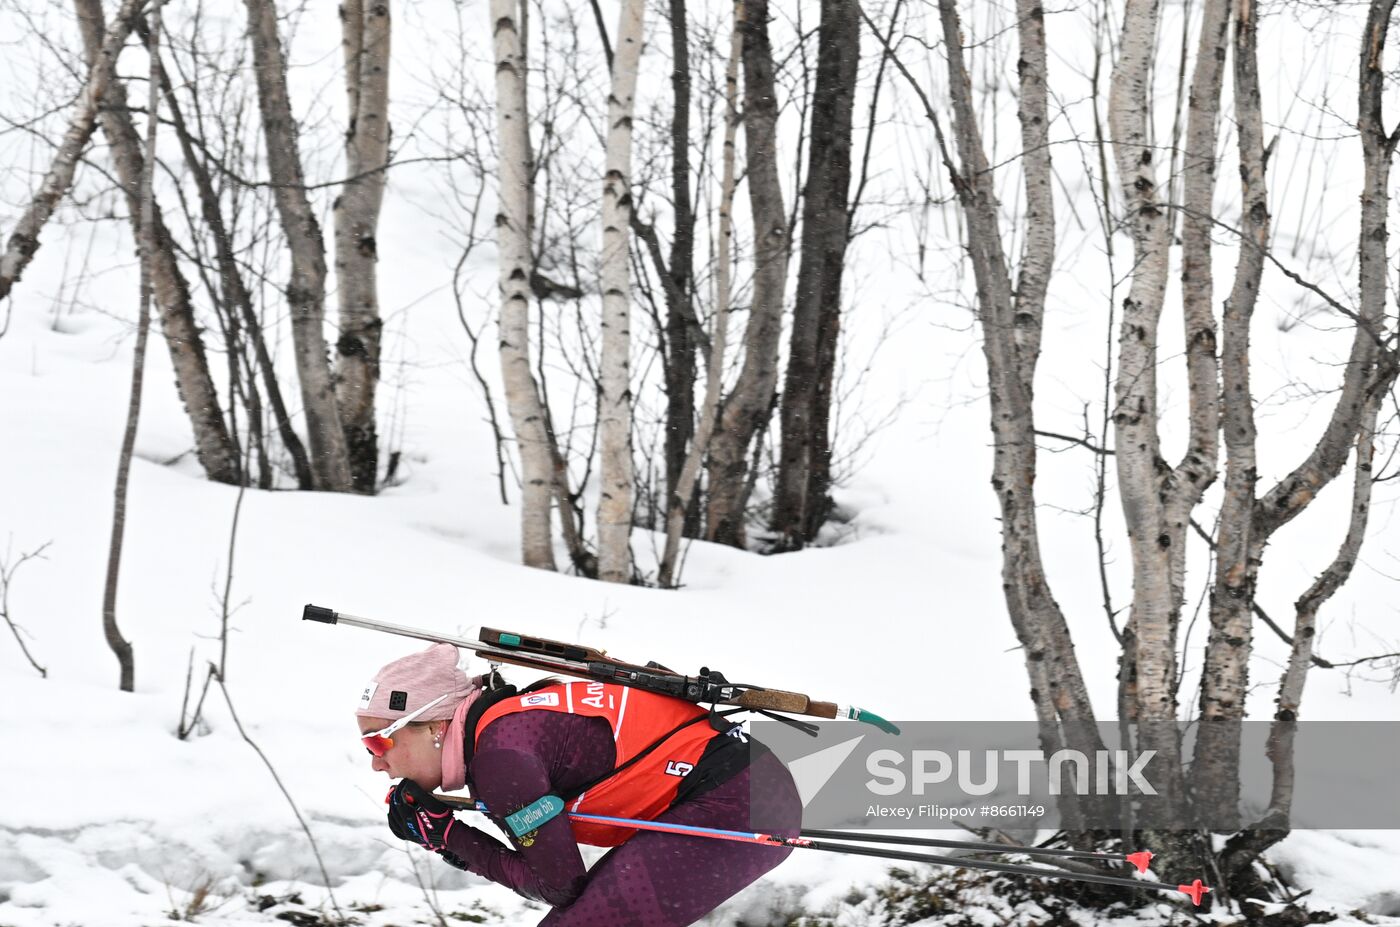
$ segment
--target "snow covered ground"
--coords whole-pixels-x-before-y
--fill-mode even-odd
[[[822,547],[771,559],[701,543],[690,547],[682,591],[624,588],[519,567],[516,510],[499,503],[484,407],[464,359],[468,349],[447,290],[454,255],[443,241],[420,234],[429,188],[405,173],[391,185],[381,243],[388,353],[381,409],[398,409],[405,479],[376,498],[250,491],[243,495],[231,568],[229,547],[238,490],[201,480],[163,345],[153,337],[131,491],[117,619],[135,648],[137,692],[118,694],[116,663],[102,639],[101,606],[116,463],[128,391],[136,287],[129,270],[101,276],[84,295],[91,309],[55,311],[67,246],[52,236],[7,308],[12,321],[0,342],[0,549],[9,560],[48,544],[16,574],[8,604],[46,678],[41,678],[0,628],[0,704],[4,704],[0,778],[0,927],[141,927],[181,919],[216,925],[275,919],[308,924],[337,905],[369,927],[418,922],[534,923],[543,913],[506,891],[402,846],[383,826],[384,780],[369,769],[350,714],[363,682],[377,666],[414,646],[393,637],[299,621],[305,603],[471,637],[481,624],[592,644],[628,659],[699,668],[866,706],[892,719],[1028,720],[1025,668],[1001,598],[999,549],[978,341],[965,312],[922,299],[894,249],[873,233],[858,250],[851,278],[857,340],[895,322],[867,385],[875,411],[908,401],[865,450],[862,466],[837,495],[844,515]],[[1113,704],[1115,645],[1101,611],[1090,523],[1078,513],[1092,490],[1086,460],[1074,452],[1044,455],[1041,491],[1051,584],[1068,615],[1097,705]],[[1386,831],[1296,832],[1271,857],[1318,905],[1400,924],[1400,833]],[[872,861],[801,852],[708,919],[711,924],[785,923],[798,912],[830,912],[833,924],[880,924],[886,910],[871,893],[886,869]],[[1104,324],[1094,273],[1059,277],[1039,385],[1046,429],[1074,430],[1095,388]],[[1339,661],[1375,652],[1397,636],[1395,489],[1380,489],[1364,566],[1330,608],[1318,646]],[[1264,589],[1281,614],[1341,540],[1344,487],[1325,496],[1271,548]],[[1400,720],[1400,698],[1386,687],[1315,670],[1306,694],[1305,718]],[[197,681],[218,653],[219,602],[231,569],[230,706],[216,690],[205,705],[206,726],[185,742],[175,736],[192,650]],[[1326,370],[1337,342],[1320,334],[1302,351],[1268,317],[1259,324],[1261,397],[1284,381]],[[1262,423],[1272,471],[1292,464],[1318,427],[1319,415],[1272,404]],[[1267,717],[1283,645],[1260,634],[1252,716]],[[1034,909],[1012,910],[989,888],[958,896],[983,924],[1036,920]],[[264,754],[315,837],[335,895],[333,901],[294,811],[258,752]],[[129,265],[129,244],[105,232],[93,260]],[[645,569],[653,565],[659,540],[638,530],[633,546]],[[483,295],[491,293],[491,252],[483,248],[473,272]],[[1118,561],[1115,594],[1122,603],[1128,588]],[[233,711],[259,750],[239,735]]]
[[[496,501],[484,426],[454,353],[461,349],[444,308],[426,302],[410,312],[403,336],[418,346],[407,433],[408,479],[376,499],[249,491],[243,499],[233,571],[228,686],[238,718],[269,760],[316,836],[339,903],[373,925],[430,917],[429,898],[447,912],[475,913],[490,923],[531,923],[541,914],[504,891],[402,847],[382,825],[383,780],[370,771],[354,734],[351,708],[368,673],[413,644],[384,635],[299,621],[305,602],[468,636],[483,624],[594,644],[630,658],[688,667],[706,663],[730,674],[872,707],[891,718],[1025,719],[1024,670],[1000,602],[996,525],[983,475],[984,442],[958,443],[926,423],[936,411],[916,409],[881,435],[870,465],[840,497],[851,513],[840,544],[770,559],[697,543],[691,548],[682,592],[615,587],[517,566],[514,513]],[[328,904],[316,861],[290,807],[216,691],[205,705],[209,728],[185,742],[174,737],[191,649],[197,673],[216,655],[217,616],[237,490],[201,481],[186,458],[166,466],[189,442],[162,351],[154,351],[134,472],[118,618],[136,653],[137,693],[116,693],[116,665],[102,638],[100,611],[114,471],[132,346],[126,322],[89,313],[53,325],[41,304],[21,299],[0,350],[0,529],[11,556],[52,543],[16,574],[9,604],[47,678],[30,669],[11,638],[0,639],[0,702],[7,706],[0,828],[0,925],[147,925],[193,908],[205,924],[258,919]],[[1400,901],[1400,836],[1388,832],[1296,833],[1274,855],[1320,903],[1396,914]],[[779,899],[812,911],[876,883],[882,867],[866,861],[801,853],[714,917],[714,923],[745,921]],[[1397,718],[1396,698],[1382,687],[1359,685],[1347,696],[1338,681],[1318,673],[1309,690],[1309,717]],[[1076,621],[1081,656],[1103,698],[1112,686],[1108,639],[1087,607]],[[974,434],[980,409],[952,413]],[[646,558],[653,539],[639,531],[635,547]],[[917,325],[910,337],[935,338]]]

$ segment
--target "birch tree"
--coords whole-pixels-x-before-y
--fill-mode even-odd
[[[206,139],[196,139],[184,116],[179,100],[166,72],[162,69],[162,93],[185,163],[196,188],[201,218],[213,241],[220,292],[231,316],[241,318],[243,335],[253,348],[255,361],[278,433],[289,458],[298,489],[312,490],[314,481],[304,444],[293,426],[264,331],[234,247],[234,237],[211,172],[227,166],[206,163],[212,159]],[[244,391],[249,395],[247,415],[251,426],[261,417],[250,398],[257,393],[250,383]],[[262,488],[271,488],[271,474],[267,472],[267,456],[264,452],[260,462]],[[251,474],[245,474],[245,480],[251,483]],[[199,93],[203,89],[196,86],[192,92]]]
[[[602,196],[603,245],[601,258],[602,318],[602,344],[600,360],[600,498],[598,507],[599,579],[612,582],[631,581],[630,532],[632,521],[633,475],[631,444],[629,230],[631,207],[632,116],[643,34],[644,0],[623,0],[608,105],[604,184]]]
[[[391,28],[389,0],[343,0],[341,15],[349,119],[345,139],[347,181],[334,206],[336,282],[339,302],[340,334],[337,342],[336,401],[345,435],[353,488],[360,493],[375,492],[378,468],[378,442],[375,417],[375,397],[379,376],[381,329],[377,289],[377,226],[384,193],[389,152],[389,68]]]
[[[245,0],[268,166],[277,208],[290,253],[291,275],[285,291],[292,320],[293,345],[309,439],[312,470],[317,490],[350,491],[353,486],[346,439],[336,401],[324,329],[324,309],[326,272],[324,243],[320,226],[309,201],[286,81],[286,62],[278,29],[278,18],[274,0]]]
[[[1211,638],[1201,681],[1200,704],[1202,721],[1191,785],[1201,801],[1200,816],[1216,830],[1229,831],[1238,826],[1240,735],[1249,685],[1248,662],[1252,649],[1252,614],[1257,578],[1267,544],[1278,530],[1300,514],[1342,470],[1354,445],[1358,472],[1348,536],[1337,559],[1298,601],[1293,657],[1281,683],[1272,752],[1283,758],[1280,725],[1290,725],[1298,713],[1318,608],[1347,579],[1363,538],[1369,494],[1370,447],[1380,400],[1394,384],[1400,368],[1385,315],[1390,166],[1400,134],[1386,132],[1381,101],[1386,78],[1383,61],[1394,0],[1372,0],[1362,38],[1358,70],[1358,122],[1363,168],[1358,254],[1359,311],[1340,310],[1354,325],[1353,340],[1332,414],[1308,455],[1261,497],[1256,492],[1257,457],[1248,378],[1248,321],[1268,251],[1269,222],[1264,175],[1266,160],[1255,54],[1254,4],[1242,2],[1236,41],[1237,107],[1240,111],[1240,151],[1245,200],[1241,265],[1250,262],[1248,278],[1238,283],[1226,310],[1227,405],[1225,430],[1232,461],[1226,472],[1240,471],[1233,486],[1228,480],[1211,605]],[[1245,832],[1235,844],[1256,854],[1287,832],[1278,829],[1287,819],[1289,795],[1278,787],[1292,776],[1277,761],[1274,802],[1262,822],[1250,830],[1265,830],[1265,838]],[[1223,527],[1227,513],[1234,522],[1229,537]],[[1246,872],[1248,852],[1234,862]]]
[[[1143,55],[1151,55],[1157,11],[1151,3],[1128,5],[1111,106],[1113,141],[1136,254],[1119,337],[1114,416],[1117,457],[1120,493],[1133,548],[1134,609],[1122,635],[1121,705],[1136,724],[1138,749],[1168,759],[1153,782],[1164,795],[1142,801],[1139,820],[1127,823],[1158,851],[1153,865],[1170,874],[1196,870],[1212,855],[1223,870],[1225,891],[1249,891],[1252,858],[1285,833],[1291,769],[1287,745],[1309,646],[1295,642],[1295,656],[1281,688],[1271,755],[1276,763],[1275,803],[1265,819],[1243,828],[1234,810],[1238,797],[1239,725],[1245,701],[1253,584],[1266,539],[1305,506],[1344,465],[1349,448],[1373,433],[1378,397],[1395,381],[1395,356],[1385,347],[1383,273],[1386,170],[1395,139],[1381,132],[1379,66],[1387,13],[1373,11],[1362,59],[1362,124],[1366,169],[1361,231],[1362,297],[1352,351],[1332,419],[1309,457],[1271,491],[1256,498],[1248,324],[1269,256],[1265,141],[1259,99],[1255,4],[1210,0],[1202,12],[1183,163],[1183,199],[1179,208],[1155,184]],[[948,149],[934,105],[897,57],[896,65],[919,94],[962,209],[988,368],[994,442],[994,484],[1001,502],[1004,580],[1012,623],[1024,647],[1043,744],[1091,748],[1097,735],[1067,627],[1050,594],[1040,557],[1034,508],[1035,444],[1033,381],[1054,251],[1043,13],[1033,0],[1018,5],[1020,119],[1026,196],[1019,278],[1013,287],[1003,248],[992,170],[982,150],[954,0],[940,0],[958,161]],[[1228,454],[1209,645],[1201,687],[1202,724],[1188,793],[1176,714],[1178,629],[1185,583],[1185,528],[1213,476],[1222,421]],[[1240,256],[1224,314],[1224,350],[1217,363],[1212,283],[1208,268],[1217,167],[1217,127],[1232,8],[1235,14],[1234,75],[1243,207]],[[1176,207],[1186,214],[1182,267],[1189,433],[1186,453],[1175,468],[1160,459],[1156,342],[1169,268],[1168,212]],[[1335,562],[1299,603],[1299,638],[1309,638],[1317,606],[1343,582],[1359,548],[1368,491],[1356,489],[1349,535]],[[1224,852],[1213,854],[1201,828],[1234,834]],[[1062,806],[1066,826],[1073,830],[1079,812]],[[1108,804],[1082,806],[1101,822]],[[1369,449],[1357,445],[1358,467],[1368,468]],[[1225,622],[1236,611],[1243,624]]]
[[[749,492],[749,449],[767,427],[776,398],[783,307],[790,246],[789,229],[777,163],[777,100],[772,49],[768,28],[769,10],[767,0],[743,0],[741,19],[746,177],[754,229],[754,270],[751,307],[744,337],[744,360],[734,387],[723,403],[720,423],[710,444],[705,539],[742,548],[746,542],[745,505]]]
[[[1349,526],[1336,557],[1300,597],[1295,606],[1295,620],[1289,657],[1279,680],[1274,714],[1265,750],[1273,770],[1269,802],[1260,817],[1248,827],[1232,836],[1221,851],[1221,869],[1230,875],[1232,892],[1238,897],[1268,897],[1268,889],[1259,883],[1253,863],[1260,855],[1289,834],[1294,794],[1294,743],[1306,679],[1313,663],[1318,610],[1347,582],[1358,558],[1367,531],[1375,477],[1373,466],[1376,427],[1382,396],[1379,392],[1367,398],[1355,446],[1355,464]],[[1207,794],[1219,802],[1221,789]],[[1237,756],[1237,742],[1229,742]]]
[[[971,95],[971,83],[962,48],[961,26],[954,0],[940,0],[940,22],[946,43],[955,135],[960,163],[942,146],[942,153],[967,220],[967,245],[979,293],[978,313],[989,379],[994,447],[992,485],[998,497],[1002,519],[1003,586],[1013,627],[1022,643],[1043,749],[1052,751],[1067,747],[1089,753],[1101,748],[1094,712],[1077,662],[1066,619],[1049,586],[1040,546],[1034,485],[1037,463],[1033,398],[1049,278],[1054,259],[1055,219],[1051,189],[1052,170],[1048,134],[1046,42],[1043,9],[1037,0],[1018,0],[1017,25],[1022,63],[1018,101],[1026,195],[1024,246],[1015,285],[1002,244],[998,205]],[[1068,828],[1079,827],[1080,809],[1073,800],[1063,807]],[[926,113],[941,140],[943,130],[925,97]],[[895,59],[907,80],[913,76]]]
[[[1238,829],[1240,725],[1245,713],[1255,580],[1269,537],[1303,510],[1340,471],[1358,434],[1365,430],[1370,400],[1395,380],[1394,358],[1380,350],[1385,292],[1383,279],[1388,169],[1395,142],[1384,133],[1380,116],[1380,60],[1390,13],[1372,5],[1359,72],[1362,147],[1365,175],[1359,241],[1361,300],[1352,347],[1333,414],[1309,455],[1261,498],[1256,495],[1257,462],[1249,374],[1249,325],[1269,248],[1265,145],[1258,86],[1255,3],[1238,3],[1234,63],[1242,190],[1241,255],[1225,312],[1223,416],[1227,450],[1225,500],[1221,509],[1209,637],[1200,689],[1201,723],[1192,770],[1192,796],[1186,793],[1176,721],[1177,631],[1184,594],[1185,529],[1203,488],[1213,476],[1214,435],[1221,416],[1212,361],[1202,356],[1193,364],[1192,345],[1213,344],[1214,323],[1186,303],[1191,435],[1185,459],[1175,469],[1162,465],[1158,435],[1156,331],[1161,309],[1166,253],[1164,198],[1157,192],[1146,130],[1148,114],[1143,55],[1149,53],[1158,10],[1152,3],[1129,3],[1109,111],[1116,157],[1135,241],[1135,267],[1120,334],[1115,416],[1119,487],[1133,551],[1134,592],[1130,642],[1140,747],[1168,758],[1165,796],[1143,803],[1144,828],[1179,828],[1159,835],[1165,870],[1210,852],[1198,833],[1179,829],[1185,821],[1226,834]],[[1219,15],[1208,3],[1197,74],[1223,55]],[[1187,219],[1210,219],[1209,197],[1188,188]],[[1187,152],[1188,164],[1206,152]],[[1242,870],[1226,872],[1228,879],[1241,878]]]
[[[977,292],[976,310],[988,376],[993,446],[992,484],[1001,514],[1003,589],[1012,626],[1022,647],[1041,744],[1047,756],[1064,747],[1091,754],[1103,746],[1064,612],[1055,599],[1046,573],[1040,542],[1035,486],[1037,460],[1034,382],[1039,361],[1046,300],[1055,251],[1055,223],[1049,131],[1046,39],[1043,8],[1038,0],[1018,0],[1016,12],[1020,59],[1017,111],[1021,128],[1021,167],[1025,180],[1023,248],[1015,278],[1003,244],[999,205],[976,114],[960,19],[954,0],[939,0],[939,19],[947,53],[954,148],[950,146],[934,104],[908,66],[873,26],[900,74],[918,98],[966,222],[965,245]],[[1105,798],[1061,795],[1062,822],[1069,831],[1082,829],[1086,811],[1104,815]]]
[[[1249,357],[1250,329],[1269,241],[1264,142],[1254,44],[1254,23],[1247,8],[1253,0],[1238,0],[1242,16],[1236,24],[1234,73],[1241,186],[1245,205],[1241,218],[1243,245],[1235,283],[1223,307],[1221,352],[1221,419],[1226,455],[1223,501],[1215,541],[1216,577],[1211,596],[1211,631],[1200,694],[1202,723],[1197,738],[1198,762],[1192,774],[1194,799],[1202,816],[1231,831],[1238,826],[1238,783],[1229,786],[1203,774],[1218,750],[1228,750],[1227,717],[1242,718],[1243,697],[1236,707],[1218,686],[1222,680],[1221,659],[1236,662],[1226,654],[1239,652],[1223,635],[1242,634],[1238,641],[1247,641],[1251,632],[1253,613],[1236,614],[1237,605],[1254,599],[1249,583],[1250,527],[1258,467]],[[1194,288],[1187,276],[1194,235],[1209,241],[1212,214],[1209,194],[1192,198],[1192,158],[1188,152],[1183,231],[1183,297],[1188,308]],[[1210,3],[1202,33],[1211,25],[1213,10],[1229,4]],[[1197,276],[1209,276],[1208,250],[1206,259],[1198,263]],[[1222,53],[1226,39],[1220,36]]]
[[[675,490],[668,498],[665,542],[658,573],[658,586],[671,587],[675,581],[682,532],[698,481],[702,462],[708,449],[718,418],[727,343],[731,293],[732,212],[735,189],[736,137],[739,120],[738,99],[738,73],[742,44],[739,26],[744,0],[736,0],[728,61],[725,73],[725,109],[718,225],[714,248],[716,270],[713,286],[713,325],[706,371],[706,385],[694,437],[678,477]]]
[[[158,199],[145,205],[142,179],[146,170],[141,138],[132,121],[126,90],[121,81],[113,81],[106,90],[100,121],[128,207],[128,213],[134,237],[141,242],[148,240],[142,223],[149,212],[154,244],[149,255],[152,295],[176,378],[176,385],[192,427],[197,458],[210,480],[238,484],[243,479],[240,457],[224,418],[220,398],[212,378],[201,332],[195,316],[189,285],[179,266],[174,243]],[[75,0],[78,21],[89,62],[98,61],[104,30],[101,0]]]
[[[1113,150],[1134,248],[1133,272],[1120,323],[1113,420],[1119,493],[1132,553],[1133,598],[1126,636],[1125,673],[1131,674],[1135,695],[1132,704],[1140,749],[1157,751],[1165,771],[1156,796],[1142,803],[1143,823],[1162,847],[1164,871],[1171,871],[1202,850],[1189,833],[1169,831],[1171,823],[1185,820],[1186,803],[1176,697],[1178,628],[1184,592],[1186,534],[1192,509],[1215,474],[1217,421],[1214,364],[1214,323],[1187,315],[1187,342],[1205,349],[1188,355],[1191,394],[1189,443],[1182,461],[1174,467],[1163,464],[1158,426],[1158,330],[1164,304],[1169,264],[1170,202],[1158,189],[1155,165],[1160,154],[1149,132],[1148,76],[1159,12],[1156,0],[1127,0],[1111,86],[1108,116]],[[1187,160],[1214,159],[1214,152],[1188,152]],[[1209,67],[1214,47],[1203,61],[1199,55],[1196,68]],[[1210,29],[1203,29],[1202,42],[1211,41]]]
[[[1167,153],[1150,139],[1149,63],[1159,25],[1155,2],[1130,0],[1124,13],[1110,104],[1111,142],[1135,251],[1119,336],[1113,401],[1114,447],[1094,449],[1117,458],[1119,492],[1132,549],[1133,605],[1121,638],[1120,707],[1137,728],[1136,751],[1155,750],[1157,799],[1146,795],[1124,828],[1155,848],[1154,868],[1174,876],[1214,866],[1221,874],[1218,898],[1268,896],[1251,866],[1257,856],[1287,833],[1293,786],[1291,743],[1311,651],[1318,608],[1346,581],[1362,544],[1369,504],[1371,448],[1380,398],[1396,381],[1397,361],[1386,325],[1384,270],[1389,162],[1400,133],[1386,134],[1381,113],[1382,59],[1393,0],[1374,0],[1362,44],[1359,82],[1364,184],[1359,235],[1360,309],[1354,312],[1310,286],[1356,328],[1331,417],[1306,458],[1267,492],[1259,493],[1250,372],[1250,322],[1266,267],[1272,264],[1266,174],[1268,156],[1259,91],[1256,3],[1208,0],[1201,12],[1182,163],[1182,201],[1174,203],[1153,168]],[[1047,750],[1057,741],[1084,749],[1092,719],[1067,627],[1052,598],[1040,559],[1034,510],[1035,430],[1032,386],[1054,243],[1045,88],[1044,13],[1033,0],[1018,3],[1020,164],[1025,180],[1023,253],[1015,287],[1006,266],[991,166],[982,152],[954,0],[940,0],[958,163],[947,148],[935,107],[897,57],[894,62],[920,96],[963,213],[989,375],[995,486],[1002,509],[1003,573],[1011,621],[1026,651],[1032,698]],[[1340,472],[1354,446],[1357,470],[1348,533],[1334,561],[1298,601],[1293,651],[1279,689],[1268,753],[1276,769],[1272,801],[1262,818],[1249,823],[1238,815],[1241,728],[1248,689],[1255,585],[1267,541]],[[1183,756],[1177,715],[1179,625],[1184,597],[1186,528],[1215,472],[1222,427],[1227,455],[1211,602],[1211,630],[1199,692],[1201,721],[1194,757]],[[1183,212],[1182,303],[1188,395],[1187,448],[1175,467],[1162,459],[1157,378],[1162,364],[1157,345],[1170,265],[1170,212]],[[1219,169],[1217,124],[1232,20],[1234,94],[1242,207],[1237,229],[1215,217],[1213,202]],[[1223,343],[1217,360],[1210,235],[1223,226],[1239,237],[1239,256],[1223,315]],[[1205,838],[1208,829],[1232,835],[1218,851]],[[1063,822],[1073,831],[1077,810],[1062,806]]]
[[[500,355],[505,396],[522,467],[522,555],[525,566],[556,570],[551,538],[551,499],[555,491],[554,457],[538,386],[532,371],[529,328],[530,281],[532,268],[530,237],[531,166],[526,88],[526,58],[515,0],[491,0],[490,16],[495,56],[496,119],[499,150],[497,231],[500,299]]]

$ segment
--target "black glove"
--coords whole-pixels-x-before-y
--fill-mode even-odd
[[[473,871],[465,860],[448,850],[444,849],[437,852],[442,860],[454,867],[464,871]]]
[[[448,835],[456,822],[451,807],[412,780],[403,779],[386,795],[386,802],[389,806],[387,818],[389,827],[395,836],[403,840],[415,842],[430,850],[440,852],[445,849]]]

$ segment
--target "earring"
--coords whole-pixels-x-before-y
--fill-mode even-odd
[[[441,749],[441,742],[438,736],[435,734],[434,747],[436,749]]]

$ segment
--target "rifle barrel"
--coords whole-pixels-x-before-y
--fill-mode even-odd
[[[890,733],[898,733],[898,727],[863,709],[837,707],[834,703],[815,701],[803,693],[730,685],[721,678],[715,683],[703,674],[692,678],[654,665],[640,666],[609,658],[604,651],[485,628],[481,632],[495,639],[490,641],[447,635],[399,624],[336,612],[328,607],[305,605],[302,618],[329,624],[343,624],[436,643],[446,643],[471,650],[489,661],[510,664],[592,680],[623,684],[700,703],[736,705],[754,710],[768,710],[826,718],[843,717],[870,723]]]
[[[447,643],[471,650],[492,660],[565,673],[591,679],[592,675],[585,664],[545,655],[504,650],[477,639],[458,637],[373,619],[335,612],[329,609],[309,605],[304,608],[303,619],[380,631],[435,643]]]

